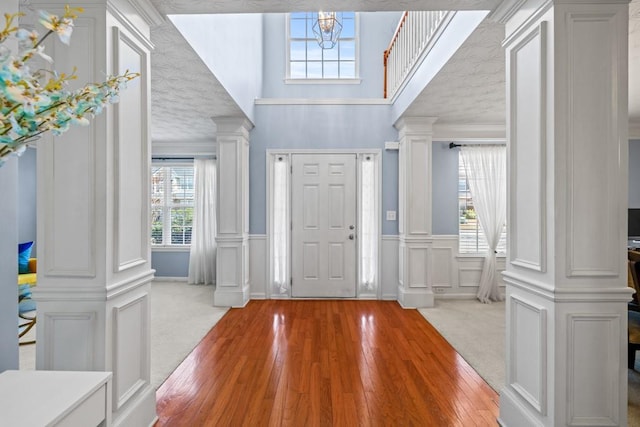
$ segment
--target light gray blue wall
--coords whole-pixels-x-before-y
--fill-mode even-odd
[[[18,369],[18,347],[17,324],[18,301],[17,282],[18,267],[17,256],[18,234],[17,228],[18,222],[18,192],[19,188],[18,171],[18,161],[14,158],[10,158],[0,169],[0,216],[2,223],[0,231],[0,372],[10,369]]]
[[[629,145],[629,208],[640,208],[640,140],[630,140]]]
[[[458,234],[458,200],[457,196],[458,176],[458,149],[449,149],[449,143],[441,142],[434,142],[432,149],[432,203],[433,207],[432,214],[432,233],[435,235],[454,235]]]
[[[210,15],[171,15],[170,19],[200,56],[204,62],[212,71],[217,79],[252,122],[254,115],[254,100],[261,96],[263,75],[263,19],[261,14],[212,14]],[[203,87],[203,96],[207,96],[207,89]]]
[[[176,252],[154,251],[152,254],[152,269],[156,270],[155,272],[155,276],[160,277],[188,277],[189,257],[189,251]]]
[[[266,149],[333,149],[384,148],[384,142],[397,140],[397,133],[390,121],[390,109],[388,105],[303,105],[283,106],[261,105],[256,107],[256,125],[251,133],[250,150],[250,234],[266,234]],[[397,196],[398,181],[397,160],[397,151],[382,151],[382,211],[397,210],[398,203]],[[398,233],[397,221],[389,221],[383,220],[382,233],[394,235]]]
[[[316,85],[302,84],[285,84],[284,79],[286,75],[286,36],[285,31],[287,14],[266,14],[264,18],[264,65],[263,98],[383,98],[383,54],[393,35],[402,13],[398,12],[358,13],[360,62],[359,69],[359,75],[362,80],[360,84],[341,84],[337,85],[329,84]]]
[[[37,228],[37,211],[36,207],[37,191],[36,183],[37,179],[36,169],[37,151],[35,148],[28,148],[19,159],[18,198],[18,213],[19,217],[18,224],[18,242],[23,242],[34,241],[34,245],[32,249],[32,255],[34,258],[37,254],[37,242],[36,238]]]

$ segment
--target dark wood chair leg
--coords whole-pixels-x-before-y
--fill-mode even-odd
[[[628,369],[634,369],[635,365],[635,363],[636,351],[640,349],[640,345],[629,343],[628,346]]]

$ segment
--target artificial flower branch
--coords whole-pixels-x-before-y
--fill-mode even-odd
[[[41,11],[39,21],[48,31],[40,38],[37,32],[24,30],[13,24],[24,13],[5,14],[5,27],[0,32],[0,167],[9,155],[20,155],[28,144],[45,132],[50,131],[55,135],[59,135],[67,131],[71,125],[89,125],[88,118],[100,114],[106,105],[118,102],[120,90],[126,87],[128,82],[138,77],[139,73],[127,71],[121,75],[107,77],[106,81],[99,83],[90,83],[79,89],[71,91],[65,89],[69,82],[77,78],[75,67],[71,74],[59,73],[54,71],[40,69],[32,73],[27,64],[36,54],[49,62],[53,62],[44,52],[43,41],[53,33],[57,34],[62,43],[69,44],[74,19],[83,12],[82,8],[72,8],[67,5],[64,13],[61,17]],[[20,54],[18,58],[12,56],[9,49],[3,44],[13,34],[18,40]]]

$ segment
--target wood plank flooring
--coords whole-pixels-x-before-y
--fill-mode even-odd
[[[157,391],[158,426],[418,426],[497,426],[498,396],[416,310],[405,310],[393,301],[348,301],[252,300],[244,309],[231,309]]]

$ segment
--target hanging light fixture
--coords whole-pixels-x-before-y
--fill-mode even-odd
[[[321,48],[324,49],[332,49],[336,44],[342,29],[342,23],[338,20],[336,12],[327,12],[319,11],[318,13],[316,22],[314,22],[312,29]]]

